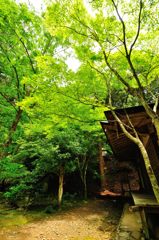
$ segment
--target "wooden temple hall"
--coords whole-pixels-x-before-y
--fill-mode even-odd
[[[105,189],[108,189],[108,191],[114,192],[123,196],[129,196],[129,202],[132,212],[138,211],[141,218],[143,229],[143,239],[159,239],[159,203],[156,201],[145,165],[144,161],[140,152],[136,144],[129,140],[123,132],[119,125],[112,115],[111,111],[106,111],[105,114],[107,121],[102,121],[101,124],[113,152],[113,157],[110,157],[106,154],[104,158],[105,168]],[[151,165],[156,176],[159,185],[159,143],[157,142],[157,138],[155,129],[150,118],[147,114],[142,106],[137,106],[139,107],[135,107],[124,109],[120,109],[116,110],[116,113],[120,118],[124,124],[129,125],[129,121],[131,120],[131,122],[137,131],[146,149],[150,159]]]

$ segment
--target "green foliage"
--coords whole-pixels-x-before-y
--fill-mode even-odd
[[[151,84],[158,79],[158,73],[159,67],[157,63],[159,50],[157,46],[158,38],[158,13],[157,9],[159,5],[157,1],[145,1],[147,2],[139,1],[131,1],[127,2],[119,1],[92,1],[86,4],[81,1],[70,1],[52,3],[48,8],[46,15],[46,23],[50,33],[65,39],[68,37],[69,41],[63,43],[63,47],[66,45],[74,49],[82,64],[84,63],[87,69],[86,75],[89,76],[88,72],[95,71],[94,76],[88,79],[92,80],[96,79],[98,83],[100,82],[101,89],[98,85],[97,91],[101,90],[103,99],[99,98],[100,104],[104,102],[105,97],[108,98],[108,90],[113,89],[114,92],[118,90],[124,92],[131,89],[143,91],[143,88],[148,101],[153,94],[153,101],[158,97],[158,93],[151,88]],[[127,95],[131,93],[132,97],[127,97],[127,102],[122,106],[133,106],[132,98],[135,92],[135,97],[134,101],[138,104],[140,103],[140,98],[138,98],[138,94],[134,91],[130,92]],[[115,101],[112,103],[118,103],[117,96],[115,96]],[[106,84],[105,90],[101,87]],[[61,11],[62,15],[63,19],[61,19]],[[53,16],[55,12],[56,17]],[[112,97],[114,100],[114,95]],[[118,99],[120,100],[120,95]]]
[[[28,78],[32,78],[37,72],[37,68],[35,58],[39,55],[53,51],[54,46],[54,42],[50,40],[50,34],[46,32],[42,22],[42,18],[36,15],[33,11],[29,10],[26,4],[17,4],[16,1],[10,0],[5,1],[1,0],[0,9],[0,43],[1,41],[0,50],[0,100],[1,104],[0,109],[1,109],[0,114],[1,127],[0,131],[1,135],[0,139],[2,156],[4,152],[11,152],[15,146],[10,146],[15,140],[23,134],[23,129],[22,125],[29,120],[26,112],[23,111],[23,114],[19,114],[20,110],[17,103],[31,94],[31,86],[23,82],[23,79]]]
[[[0,139],[2,154],[0,165],[0,180],[8,181],[9,185],[4,195],[9,199],[18,199],[25,195],[32,195],[43,191],[41,182],[48,174],[59,175],[60,166],[64,166],[66,176],[78,170],[84,178],[85,169],[92,173],[92,179],[98,175],[96,170],[97,146],[102,140],[103,135],[99,121],[105,118],[103,112],[109,108],[111,94],[113,107],[133,106],[140,104],[139,89],[144,95],[146,102],[151,103],[158,97],[159,80],[158,82],[159,67],[157,63],[159,54],[158,41],[158,3],[154,1],[147,1],[143,3],[143,7],[141,12],[142,22],[137,36],[140,6],[139,1],[119,1],[117,6],[125,25],[125,35],[123,35],[123,25],[111,0],[91,1],[88,9],[83,1],[72,0],[54,1],[50,3],[43,17],[37,15],[24,4],[18,4],[12,0],[1,0],[0,9],[0,31],[1,35],[0,58],[0,109],[1,135]],[[74,71],[72,66],[68,66],[68,61],[71,57],[79,61],[79,67]],[[139,83],[133,72],[134,67]],[[126,82],[119,81],[119,76]],[[130,60],[133,66],[131,67]]]
[[[95,136],[91,136],[90,133],[82,130],[77,126],[67,126],[67,128],[52,129],[52,138],[50,132],[49,135],[41,134],[33,134],[26,137],[18,141],[19,148],[17,153],[5,159],[1,163],[2,165],[1,170],[3,173],[1,176],[1,180],[5,180],[9,181],[10,187],[4,195],[7,199],[16,201],[20,199],[24,196],[33,197],[38,193],[42,193],[43,192],[41,183],[41,179],[45,178],[49,174],[53,175],[59,174],[59,170],[61,165],[63,165],[65,169],[65,174],[70,174],[73,172],[78,170],[79,166],[77,160],[81,161],[84,156],[91,158],[90,169],[91,171],[91,164],[93,168],[93,166],[97,151],[96,150],[96,145]]]
[[[24,166],[23,164],[17,163],[12,161],[11,158],[7,157],[3,159],[0,162],[0,181],[7,179],[5,180],[10,181],[17,181],[17,179],[23,178],[26,174],[27,176],[27,170]]]
[[[15,185],[9,188],[9,191],[8,191],[4,193],[4,197],[8,200],[12,202],[13,200],[14,204],[17,200],[24,198],[24,197],[26,193],[26,191],[30,190],[30,186],[29,188],[26,184],[22,183],[21,184]]]
[[[0,182],[5,182],[10,186],[4,194],[5,198],[6,198],[10,201],[16,202],[15,201],[18,199],[22,197],[24,197],[24,193],[32,188],[26,184],[24,180],[24,179],[28,178],[29,174],[29,172],[24,164],[20,163],[17,163],[13,161],[12,157],[5,157],[7,158],[3,158],[0,162]]]

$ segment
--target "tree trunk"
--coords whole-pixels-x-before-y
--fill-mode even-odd
[[[87,171],[89,158],[85,155],[85,157],[84,155],[81,161],[83,162],[80,163],[79,159],[78,161],[78,165],[80,176],[83,186],[83,191],[84,199],[87,199]]]
[[[0,156],[1,157],[3,157],[7,155],[7,150],[6,150],[11,144],[13,139],[13,135],[17,128],[19,122],[20,122],[23,111],[24,110],[20,109],[20,107],[19,107],[16,113],[15,118],[13,121],[8,133],[8,136],[6,141],[3,145],[3,150]]]
[[[159,145],[159,119],[154,119],[153,122],[154,126],[156,130],[157,135],[158,147]]]
[[[150,180],[153,191],[157,201],[159,204],[159,186],[155,175],[151,166],[151,163],[148,154],[146,150],[146,146],[149,136],[146,136],[146,138],[141,136],[143,143],[140,139],[138,135],[138,134],[130,121],[129,117],[128,119],[134,133],[134,135],[129,132],[125,127],[123,123],[114,111],[113,110],[111,111],[115,119],[116,119],[125,135],[132,141],[136,144],[137,144],[140,150],[142,156],[144,160],[145,165],[147,172],[148,175]]]
[[[86,175],[87,169],[84,169],[83,175],[83,179],[84,191],[84,199],[87,199],[87,186]]]
[[[151,166],[150,160],[148,154],[146,150],[146,146],[148,142],[149,138],[147,135],[147,137],[142,138],[143,142],[141,140],[138,144],[138,148],[139,147],[141,153],[144,160],[145,166],[151,183],[154,194],[156,198],[157,202],[159,202],[159,187],[158,182],[155,175],[153,170]]]
[[[23,110],[19,108],[18,109],[18,110],[16,114],[15,118],[9,130],[8,138],[6,142],[4,143],[4,147],[9,147],[9,146],[12,142],[13,133],[16,131],[17,127],[22,115]]]
[[[59,175],[59,181],[58,196],[58,206],[60,209],[61,206],[63,194],[63,190],[64,178],[64,166],[60,166]]]
[[[152,122],[156,130],[157,137],[158,141],[158,146],[159,144],[159,116],[157,112],[157,105],[155,110],[153,109],[151,109],[151,108],[142,96],[139,97],[139,98],[141,102],[141,103],[143,106],[145,110],[148,115],[152,120]]]

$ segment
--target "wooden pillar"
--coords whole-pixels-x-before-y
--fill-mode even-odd
[[[99,147],[99,164],[100,176],[101,186],[101,190],[104,190],[106,185],[105,170],[105,164],[102,150],[102,146],[100,142]]]

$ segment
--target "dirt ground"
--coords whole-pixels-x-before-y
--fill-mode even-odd
[[[62,240],[115,240],[115,232],[120,216],[122,207],[116,202],[108,200],[91,200],[77,207],[71,209],[67,211],[56,214],[50,215],[44,219],[28,223],[22,226],[15,226],[9,229],[4,228],[0,230],[0,240]]]

